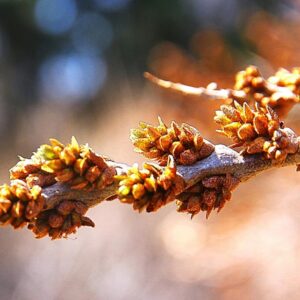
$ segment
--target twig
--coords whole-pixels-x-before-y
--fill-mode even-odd
[[[184,95],[197,96],[197,97],[204,96],[208,97],[212,99],[226,99],[232,97],[237,100],[241,100],[245,101],[249,96],[245,92],[241,90],[227,89],[216,89],[215,85],[211,89],[209,84],[207,88],[201,87],[193,87],[182,84],[164,80],[157,77],[150,73],[144,72],[144,77],[159,87],[174,91]],[[277,93],[283,96],[284,99],[296,99],[297,103],[299,100],[293,92],[289,89],[285,87],[278,86],[266,81],[266,88],[272,93]]]
[[[200,97],[201,96],[205,96],[209,97],[213,99],[223,99],[230,98],[230,96],[234,96],[236,98],[241,99],[245,99],[246,95],[245,92],[241,91],[236,91],[229,89],[221,89],[219,90],[210,88],[198,87],[193,87],[185,85],[180,83],[176,83],[169,81],[164,80],[157,77],[145,71],[144,76],[144,77],[153,83],[159,86],[160,87],[167,89],[172,90],[181,94],[186,95],[196,96]]]
[[[264,171],[277,167],[282,167],[300,164],[300,154],[298,153],[288,156],[284,163],[277,165],[272,164],[271,160],[267,160],[260,155],[254,155],[242,156],[237,152],[223,145],[217,145],[214,152],[207,158],[202,160],[191,166],[178,166],[178,172],[184,179],[186,183],[186,187],[190,187],[205,177],[210,176],[229,173],[233,175],[243,182],[251,178]],[[45,197],[46,203],[45,209],[49,209],[53,207],[62,200],[67,199],[74,199],[81,201],[90,207],[94,206],[105,200],[116,198],[116,194],[117,184],[113,184],[100,191],[71,190],[66,184],[57,183],[49,187],[44,188],[43,195]],[[124,164],[116,164],[119,173],[126,172],[128,166]]]

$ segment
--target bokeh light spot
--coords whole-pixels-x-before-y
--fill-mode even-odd
[[[75,23],[74,28],[72,31],[72,41],[76,49],[81,52],[91,52],[95,53],[100,52],[108,48],[111,44],[113,37],[113,32],[112,27],[109,21],[100,15],[95,13],[85,13],[79,17]]]
[[[173,258],[178,259],[196,258],[199,253],[204,246],[205,248],[206,238],[206,234],[205,227],[197,223],[190,222],[190,219],[178,219],[176,215],[171,214],[167,216],[159,229],[160,230],[159,234],[167,251]]]
[[[40,0],[36,2],[35,11],[35,19],[38,27],[42,30],[47,33],[54,34],[54,35],[61,34],[69,30],[73,25],[77,15],[77,8],[76,4],[74,0]]]
[[[117,11],[125,8],[131,1],[132,0],[94,0],[95,2],[99,7],[100,8],[109,11]]]
[[[76,54],[61,55],[53,57],[44,62],[40,70],[40,86],[43,99],[55,101],[73,102],[77,101],[86,100],[96,94],[99,89],[103,86],[106,78],[106,63],[99,57],[74,53]]]

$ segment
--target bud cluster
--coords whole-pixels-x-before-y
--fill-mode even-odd
[[[172,122],[170,127],[167,127],[159,117],[159,125],[155,127],[146,123],[142,122],[139,124],[139,128],[131,130],[131,139],[137,152],[141,153],[146,157],[158,161],[160,165],[167,165],[168,156],[171,154],[174,158],[177,164],[184,165],[189,165],[193,164],[197,161],[209,156],[214,150],[214,146],[209,142],[203,139],[198,130],[187,124],[182,124],[180,127],[177,123]]]
[[[77,228],[82,226],[86,226],[95,227],[94,223],[88,217],[84,216],[88,209],[86,205],[79,201],[64,200],[58,205],[55,208],[41,212],[36,219],[32,220],[28,225],[28,229],[32,230],[38,239],[48,235],[52,240],[62,238],[66,238],[69,234],[76,233]]]
[[[242,146],[245,153],[249,154],[264,153],[265,157],[279,163],[285,160],[286,156],[297,152],[299,147],[296,134],[290,128],[284,128],[284,124],[279,119],[277,115],[269,106],[265,107],[261,107],[256,103],[255,109],[251,109],[247,103],[244,103],[242,107],[236,100],[233,105],[221,105],[221,110],[216,112],[215,121],[221,125],[221,130],[218,130],[218,132],[232,139],[236,144],[233,146]]]
[[[26,159],[20,158],[20,160],[14,167],[10,169],[10,179],[13,180],[17,179],[25,181],[29,187],[31,187],[35,185],[37,185],[41,187],[49,186],[55,183],[56,182],[54,174],[52,174],[45,172],[41,169],[41,162],[36,160],[34,157],[30,159]]]
[[[19,228],[29,223],[28,228],[32,230],[38,238],[48,235],[53,239],[65,237],[71,233],[75,233],[77,228],[81,226],[94,226],[94,223],[84,215],[88,208],[82,203],[78,201],[70,201],[64,200],[58,206],[53,209],[43,211],[44,200],[41,194],[42,188],[53,184],[59,182],[67,183],[73,189],[83,189],[87,190],[98,189],[102,189],[114,182],[114,178],[116,171],[114,167],[110,165],[109,161],[93,152],[87,145],[79,145],[74,137],[69,145],[64,145],[55,139],[51,139],[50,144],[41,145],[35,154],[29,159],[22,159],[10,170],[11,186],[6,185],[0,186],[0,225],[10,224],[15,228]]]
[[[253,100],[260,103],[263,106],[269,106],[276,110],[279,113],[283,115],[290,109],[293,104],[299,102],[300,86],[300,68],[295,68],[290,72],[285,69],[280,69],[272,76],[267,79],[263,78],[257,67],[253,66],[248,66],[245,70],[238,72],[236,76],[234,89],[244,91],[247,96],[248,100]],[[287,87],[292,93],[287,93],[279,88],[281,87]]]
[[[0,186],[0,225],[12,225],[15,229],[20,228],[27,224],[31,220],[35,218],[41,211],[43,209],[44,201],[43,197],[41,195],[42,188],[39,186],[28,187],[24,181],[18,180],[13,180],[10,185],[4,185]]]
[[[291,72],[283,68],[281,68],[276,72],[274,76],[269,77],[268,80],[269,82],[278,86],[290,88],[289,89],[298,96],[300,93],[300,68],[296,67],[291,70]]]
[[[216,208],[218,212],[224,207],[225,203],[231,199],[231,191],[241,182],[231,174],[227,174],[225,175],[218,175],[204,178],[204,179],[188,189],[187,189],[180,195],[180,199],[176,201],[178,211],[190,213],[192,217],[197,214],[201,211],[206,211],[206,218],[208,218],[213,209],[214,211]]]
[[[176,172],[176,166],[173,158],[170,154],[166,167],[161,167],[158,165],[151,163],[144,163],[143,169],[139,170],[137,164],[130,168],[129,168],[126,174],[114,177],[119,181],[119,188],[117,192],[120,202],[132,204],[134,209],[141,212],[145,208],[147,212],[152,212],[174,200],[176,195],[184,189],[184,180]]]
[[[30,160],[21,160],[15,167],[11,169],[11,180],[16,178],[26,180],[29,185],[37,184],[41,186],[50,185],[56,182],[61,182],[68,183],[72,189],[102,189],[106,186],[112,184],[114,175],[116,174],[115,168],[108,165],[107,161],[102,157],[93,152],[87,145],[79,145],[73,136],[71,143],[66,146],[54,139],[50,139],[50,145],[42,145],[32,157]]]
[[[249,66],[244,70],[240,71],[236,74],[235,81],[234,89],[237,90],[242,90],[247,94],[252,94],[254,95],[255,93],[264,92],[266,87],[266,82],[264,78],[262,76],[259,70],[256,66]]]

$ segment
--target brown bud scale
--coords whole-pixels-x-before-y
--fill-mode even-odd
[[[177,205],[177,210],[180,212],[185,212],[189,213],[193,216],[197,214],[201,211],[206,211],[206,218],[208,218],[212,210],[216,210],[219,212],[224,206],[226,202],[230,200],[231,196],[231,191],[237,187],[240,182],[237,178],[230,174],[224,175],[219,175],[207,177],[193,186],[183,192],[179,197],[176,203]]]
[[[290,128],[284,128],[283,124],[279,119],[276,113],[269,107],[262,107],[257,104],[255,109],[251,109],[249,105],[245,102],[242,107],[238,102],[234,102],[229,111],[228,106],[230,105],[222,105],[221,110],[216,113],[216,122],[221,125],[221,130],[217,131],[230,138],[232,138],[237,145],[242,148],[243,153],[249,154],[262,153],[264,154],[265,158],[270,159],[276,164],[282,163],[286,158],[288,154],[293,154],[297,152],[299,145],[296,134]]]
[[[118,196],[121,202],[132,204],[134,209],[141,212],[144,208],[148,212],[152,212],[157,210],[161,207],[174,200],[176,195],[183,191],[184,187],[184,180],[176,172],[176,167],[173,157],[170,154],[166,168],[152,163],[146,163],[143,165],[143,169],[139,170],[137,165],[135,165],[128,170],[126,174],[117,176],[115,177],[119,182]]]
[[[30,188],[24,181],[17,179],[19,180],[13,180],[10,185],[4,185],[0,186],[0,225],[12,225],[16,229],[22,227],[35,218],[41,211],[43,209],[44,201],[43,197],[41,195],[42,190],[40,186],[35,185]]]
[[[71,234],[76,233],[77,229],[82,226],[88,226],[93,227],[95,226],[92,220],[85,216],[84,215],[88,208],[86,205],[79,201],[64,200],[58,205],[55,208],[41,212],[36,218],[30,221],[28,228],[35,234],[36,238],[41,238],[45,236],[49,236],[52,240],[62,238],[66,238]]]
[[[88,190],[97,189],[103,189],[104,187],[113,183],[113,179],[116,172],[114,168],[110,166],[106,159],[95,153],[86,145],[79,145],[74,136],[70,144],[65,145],[54,139],[50,139],[50,145],[45,144],[39,147],[37,151],[30,159],[22,160],[14,167],[10,170],[11,179],[21,179],[27,182],[28,186],[38,185],[42,187],[50,185],[56,182],[65,182],[75,189],[84,189]]]
[[[137,152],[142,153],[145,157],[156,160],[159,164],[164,166],[167,164],[168,156],[171,154],[174,158],[176,163],[180,165],[192,165],[197,161],[209,156],[214,150],[214,145],[203,139],[198,130],[187,124],[179,125],[173,121],[170,127],[164,124],[159,117],[159,125],[156,127],[145,123],[141,123],[139,129],[131,129],[131,139]]]

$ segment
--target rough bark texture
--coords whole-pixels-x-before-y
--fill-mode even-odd
[[[277,165],[272,164],[272,161],[266,159],[260,155],[254,155],[242,156],[237,152],[223,145],[216,145],[215,150],[210,156],[190,166],[179,166],[177,171],[184,179],[186,183],[186,187],[190,187],[205,177],[214,175],[230,173],[236,177],[242,182],[247,180],[266,170],[277,167],[281,167],[300,164],[300,154],[289,155],[283,164]],[[90,207],[94,206],[105,200],[116,198],[117,183],[112,184],[103,190],[97,191],[72,190],[65,184],[57,183],[49,187],[44,188],[43,195],[46,200],[45,210],[54,207],[56,204],[65,199],[75,199],[81,201]],[[121,164],[115,163],[118,173],[120,174],[126,171],[128,167],[126,164]]]

